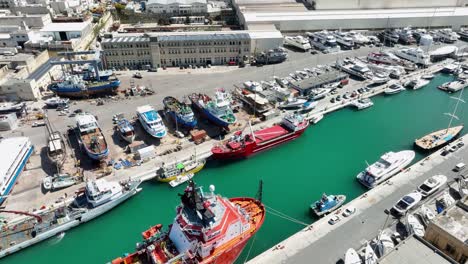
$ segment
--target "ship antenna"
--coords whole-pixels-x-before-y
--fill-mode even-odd
[[[262,201],[263,191],[263,180],[260,180],[259,183],[259,187],[256,195],[256,199],[261,202]]]
[[[453,99],[457,100],[456,105],[455,105],[453,113],[445,113],[445,115],[447,115],[451,117],[447,128],[445,133],[448,133],[448,131],[451,125],[454,118],[458,120],[460,119],[455,115],[455,114],[458,108],[459,103],[461,102],[465,103],[466,102],[462,99],[461,98],[464,89],[461,91],[458,98],[454,97],[450,97]]]

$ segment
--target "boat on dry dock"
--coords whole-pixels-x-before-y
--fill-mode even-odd
[[[81,147],[83,147],[86,153],[91,159],[96,160],[100,160],[105,159],[109,155],[109,151],[107,142],[100,128],[96,119],[93,115],[86,113],[76,116],[76,130],[78,134],[78,139]]]
[[[216,146],[212,147],[213,158],[222,160],[225,159],[236,159],[245,158],[256,153],[269,149],[278,145],[294,139],[302,135],[309,125],[309,121],[308,121],[298,114],[287,114],[280,123],[270,127],[253,132],[249,122],[250,133],[244,134],[242,130],[236,132],[228,141]]]
[[[17,179],[24,169],[29,159],[32,154],[34,148],[29,138],[25,137],[14,137],[10,138],[0,139],[0,161],[0,205],[5,200],[13,188]]]
[[[165,107],[165,110],[176,124],[176,126],[182,126],[186,127],[190,129],[194,128],[197,124],[197,121],[191,108],[188,104],[181,102],[172,96],[168,96],[163,99],[163,103]]]
[[[142,233],[143,242],[137,244],[135,252],[113,260],[111,264],[137,264],[172,263],[202,264],[215,263],[234,263],[247,243],[263,225],[266,211],[261,201],[246,197],[232,198],[228,199],[214,193],[215,187],[211,184],[209,192],[205,192],[191,180],[181,197],[181,203],[176,209],[176,216],[172,224],[168,226],[168,231],[163,231],[161,223],[152,227]]]
[[[81,224],[89,221],[107,212],[136,194],[142,190],[139,187],[141,181],[131,181],[123,183],[109,182],[103,179],[88,182],[85,187],[77,192],[77,195],[71,205],[65,202],[57,204],[54,209],[48,210],[41,210],[33,213],[29,213],[13,211],[13,213],[26,215],[26,218],[6,224],[3,227],[0,231],[0,258],[7,256],[28,247],[59,234]]]
[[[217,89],[214,99],[205,94],[197,94],[195,93],[190,96],[190,99],[193,107],[200,112],[203,116],[216,125],[222,127],[227,127],[230,125],[235,123],[237,119],[233,112],[231,108],[231,99],[228,93],[223,89]]]

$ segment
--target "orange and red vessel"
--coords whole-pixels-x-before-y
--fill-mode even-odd
[[[253,132],[252,128],[250,133],[244,135],[243,131],[238,131],[227,141],[220,145],[214,146],[211,151],[213,159],[236,159],[245,158],[256,153],[266,150],[283,143],[293,140],[302,135],[309,125],[309,121],[304,118],[299,114],[289,114],[282,119],[281,123],[264,129]]]
[[[194,182],[190,181],[181,198],[181,203],[176,210],[177,214],[173,223],[169,226],[168,231],[162,231],[162,225],[156,225],[142,233],[144,242],[137,244],[137,252],[113,260],[111,264],[132,264],[181,263],[193,264],[197,263],[210,264],[230,264],[235,262],[248,241],[260,228],[264,221],[266,211],[263,204],[257,199],[244,197],[228,199],[215,194],[215,188],[211,184],[209,192],[205,193],[201,187],[197,187]]]

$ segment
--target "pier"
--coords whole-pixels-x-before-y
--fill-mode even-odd
[[[365,243],[378,235],[380,230],[395,224],[398,220],[384,212],[390,209],[400,198],[414,190],[423,182],[433,175],[442,174],[448,177],[449,184],[462,172],[454,172],[453,169],[458,162],[466,162],[468,151],[466,145],[468,141],[468,135],[463,136],[446,147],[447,149],[453,144],[462,141],[466,144],[457,151],[441,157],[442,150],[437,151],[391,178],[385,182],[344,205],[342,209],[319,220],[249,261],[250,264],[273,263],[309,263],[313,259],[314,263],[335,263],[341,259],[348,248],[361,248]],[[340,212],[350,206],[356,207],[356,212],[349,217],[342,217]],[[334,225],[329,225],[328,220],[335,214],[340,216],[341,221]]]

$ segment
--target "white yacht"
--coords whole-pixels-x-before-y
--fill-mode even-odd
[[[280,103],[279,107],[285,109],[289,109],[302,107],[307,101],[306,99],[302,99],[294,97],[288,97],[284,102]]]
[[[368,61],[379,64],[396,65],[397,65],[401,63],[401,59],[392,53],[388,51],[382,51],[378,52],[372,52],[368,54],[367,59]]]
[[[425,228],[424,227],[419,221],[416,217],[416,216],[412,214],[408,214],[407,217],[407,221],[408,225],[407,227],[409,230],[410,235],[412,233],[420,237],[424,237],[425,232]]]
[[[143,127],[151,136],[156,138],[160,138],[164,137],[167,133],[166,129],[161,118],[157,112],[149,105],[144,105],[146,106],[141,106],[137,108],[137,116],[140,122]]]
[[[457,33],[453,32],[450,28],[446,28],[446,29],[437,30],[435,33],[439,38],[441,42],[449,43],[453,43],[457,41],[460,37]]]
[[[363,63],[356,60],[345,60],[341,61],[337,61],[336,64],[337,68],[349,74],[364,80],[368,79],[372,79],[374,77],[371,71],[367,66],[367,65]]]
[[[367,65],[371,71],[376,72],[384,72],[388,74],[390,78],[399,79],[404,73],[405,75],[405,69],[403,66],[393,65],[386,65],[369,63]]]
[[[351,38],[354,42],[355,43],[360,45],[364,45],[369,43],[370,41],[370,39],[362,34],[358,32],[354,31],[349,31],[347,34],[348,37],[352,37]]]
[[[335,31],[334,33],[333,31],[333,35],[336,39],[336,42],[340,45],[342,49],[346,49],[350,50],[354,48],[355,44],[353,38],[349,36],[348,35],[347,33],[339,31]]]
[[[402,85],[395,83],[393,84],[392,84],[384,90],[384,93],[388,95],[396,94],[401,92],[405,90],[405,89]]]
[[[410,89],[416,90],[421,88],[425,86],[430,83],[430,80],[424,79],[418,78],[420,79],[413,79],[408,81],[403,85],[406,87]]]
[[[399,35],[395,29],[387,29],[385,30],[379,34],[380,39],[385,43],[398,43],[400,37],[399,36]]]
[[[337,52],[341,50],[339,44],[338,46],[336,38],[332,35],[332,34],[325,30],[323,30],[323,31],[311,33],[306,33],[310,39],[310,43],[317,49],[323,52],[324,53],[330,53]]]
[[[460,31],[459,30],[458,35],[459,35],[461,40],[468,40],[468,30],[465,29]]]
[[[16,180],[24,169],[32,153],[34,148],[29,138],[25,137],[13,137],[11,138],[5,138],[0,141],[0,160],[3,162],[0,162],[0,205],[5,200],[15,184]]]
[[[359,99],[351,102],[351,105],[355,107],[359,110],[362,110],[370,107],[373,106],[373,102],[368,98],[362,98],[364,99]]]
[[[311,47],[310,43],[308,39],[303,37],[303,36],[298,35],[300,36],[290,37],[292,36],[285,36],[284,39],[284,45],[288,45],[299,49],[305,51],[307,51],[311,49]]]
[[[415,157],[415,152],[410,150],[405,150],[398,152],[388,152],[382,155],[378,161],[367,167],[364,171],[360,172],[357,176],[358,181],[362,184],[368,188],[372,188],[385,181],[405,168]]]
[[[405,59],[414,63],[426,66],[430,64],[430,56],[424,52],[421,48],[405,48],[401,49],[394,50],[394,54],[399,57]]]

